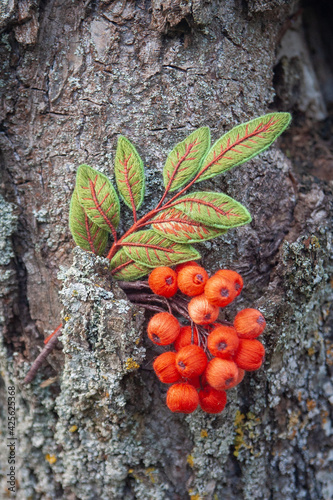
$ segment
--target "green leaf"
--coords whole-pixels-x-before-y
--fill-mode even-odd
[[[126,205],[130,208],[132,208],[135,214],[135,209],[138,209],[142,203],[145,191],[145,181],[143,163],[135,147],[129,140],[122,136],[119,136],[115,161],[115,174],[117,186],[120,194]]]
[[[196,260],[200,258],[200,254],[195,249],[189,245],[178,244],[158,234],[153,230],[147,230],[134,233],[123,240],[122,245],[127,255],[132,259],[146,266],[153,268],[166,265],[172,265],[192,260]]]
[[[201,127],[192,133],[184,140],[176,145],[168,157],[163,172],[164,186],[171,192],[181,187],[189,181],[196,173],[199,169],[201,162],[207,151],[210,145],[210,132],[208,127]]]
[[[71,198],[69,216],[69,227],[76,244],[85,250],[91,251],[97,255],[102,255],[106,248],[109,233],[96,225],[90,220],[79,202],[76,189],[75,189]]]
[[[261,152],[267,149],[278,136],[286,129],[290,122],[292,116],[288,113],[271,113],[240,125],[234,128],[219,139],[212,147],[202,163],[201,172],[196,182],[205,180],[211,178],[247,161]]]
[[[170,208],[162,211],[152,219],[152,226],[155,231],[173,241],[181,243],[196,243],[214,238],[226,233],[226,229],[220,229],[209,226],[201,222],[193,220],[186,214],[175,208]]]
[[[87,165],[80,165],[77,174],[76,183],[76,187],[80,204],[82,205],[88,216],[93,222],[106,231],[111,232],[115,238],[115,228],[119,225],[120,211],[119,200],[115,190],[108,178],[104,175]]]
[[[120,249],[116,254],[111,261],[110,266],[112,270],[112,275],[116,280],[133,281],[137,279],[150,273],[151,272],[151,268],[144,265],[129,258],[124,249]]]
[[[222,193],[208,192],[194,192],[184,196],[174,203],[170,207],[174,207],[190,217],[191,219],[213,227],[227,229],[243,225],[251,222],[251,216],[244,206],[230,197]]]

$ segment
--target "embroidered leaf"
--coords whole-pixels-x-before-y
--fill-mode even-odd
[[[183,243],[195,243],[211,239],[226,233],[226,229],[218,229],[207,225],[201,222],[193,220],[186,214],[174,208],[170,208],[163,211],[153,218],[152,222],[152,226],[155,231],[176,242]]]
[[[137,279],[150,273],[151,272],[151,268],[144,265],[129,258],[124,249],[120,249],[111,261],[110,265],[112,270],[112,274],[115,279],[120,280],[129,281],[133,281]]]
[[[103,229],[112,233],[115,238],[116,233],[115,228],[119,225],[120,213],[119,200],[114,188],[109,180],[106,176],[87,165],[80,165],[77,174],[76,187],[80,204],[82,205],[88,216],[93,222]]]
[[[128,207],[133,209],[133,212],[141,206],[143,200],[145,189],[145,183],[143,163],[137,151],[134,146],[129,140],[122,136],[119,136],[115,161],[115,173],[118,190],[122,198]]]
[[[199,169],[201,161],[207,152],[210,145],[210,132],[208,127],[201,127],[192,133],[184,140],[176,145],[168,157],[163,172],[164,185],[168,191],[173,191],[181,187],[193,177]]]
[[[171,265],[184,262],[191,260],[196,260],[200,258],[200,254],[195,249],[189,245],[180,244],[172,241],[158,234],[153,230],[146,230],[134,233],[123,240],[122,245],[127,255],[132,259],[151,268],[167,265]]]
[[[69,227],[76,244],[85,250],[90,251],[98,255],[102,255],[104,253],[108,240],[108,232],[99,227],[90,220],[78,200],[76,188],[71,199],[69,215]]]
[[[243,225],[247,223],[251,222],[251,216],[245,207],[230,197],[222,193],[208,192],[193,192],[181,198],[176,202],[171,205],[177,209],[184,213],[194,220],[213,227],[222,228],[226,229]]]
[[[196,182],[211,178],[233,167],[241,164],[268,148],[272,143],[287,127],[291,119],[290,113],[271,113],[240,125],[234,128],[223,136],[213,145],[202,164],[201,173]]]

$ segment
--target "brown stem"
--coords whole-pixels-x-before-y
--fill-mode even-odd
[[[38,370],[44,361],[56,345],[58,338],[61,334],[61,329],[59,329],[52,337],[46,345],[33,363],[25,378],[23,383],[26,384],[30,383],[34,378]]]
[[[136,303],[137,306],[145,308],[145,309],[157,312],[165,312],[164,309],[157,306],[141,303],[137,302],[139,303]]]
[[[123,289],[139,289],[146,288],[150,289],[148,282],[149,281],[141,281],[131,282],[121,281],[117,281],[118,286]]]

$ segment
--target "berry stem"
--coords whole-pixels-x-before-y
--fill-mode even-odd
[[[30,383],[34,378],[38,370],[44,361],[56,345],[58,338],[61,334],[61,328],[58,327],[54,333],[53,333],[51,338],[33,363],[24,380],[23,383],[26,384]]]

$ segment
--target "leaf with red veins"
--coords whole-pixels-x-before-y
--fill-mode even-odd
[[[168,157],[163,172],[164,185],[166,189],[171,192],[181,187],[185,184],[196,174],[200,167],[202,160],[207,152],[210,145],[210,132],[208,127],[201,127],[193,132],[184,140],[176,145]]]
[[[76,189],[75,188],[71,199],[69,215],[69,227],[76,244],[85,250],[90,251],[98,255],[103,255],[107,245],[109,233],[92,222],[87,216],[83,208],[79,203]]]
[[[153,230],[146,230],[134,233],[122,240],[122,245],[128,257],[139,263],[152,268],[163,266],[170,266],[191,260],[196,260],[200,258],[200,255],[194,248],[187,244],[179,244],[157,233]]]
[[[170,206],[175,208],[185,214],[193,220],[214,228],[227,229],[243,225],[251,222],[251,216],[244,206],[232,198],[222,193],[208,192],[194,192],[180,198]]]
[[[128,207],[133,209],[133,212],[139,208],[143,201],[145,190],[145,181],[143,163],[135,147],[127,138],[120,136],[118,140],[115,162],[115,174],[117,186],[120,194],[125,203]]]
[[[203,161],[200,172],[197,176],[196,182],[202,181],[211,178],[247,161],[268,148],[277,137],[286,129],[290,122],[292,116],[288,113],[270,113],[240,125],[234,128],[229,132],[222,136],[212,147]]]
[[[114,279],[118,280],[129,281],[134,281],[150,273],[152,269],[130,258],[129,257],[122,247],[116,254],[111,261],[110,265],[111,273]]]
[[[151,222],[152,226],[155,231],[173,241],[180,243],[196,243],[214,238],[226,233],[226,229],[217,229],[201,222],[195,221],[186,214],[174,208],[166,209],[153,218]]]
[[[120,212],[119,200],[115,190],[108,178],[104,175],[87,165],[80,165],[77,173],[76,188],[80,204],[82,205],[89,219],[104,230],[112,233],[115,239],[116,234],[115,230],[119,224]]]

